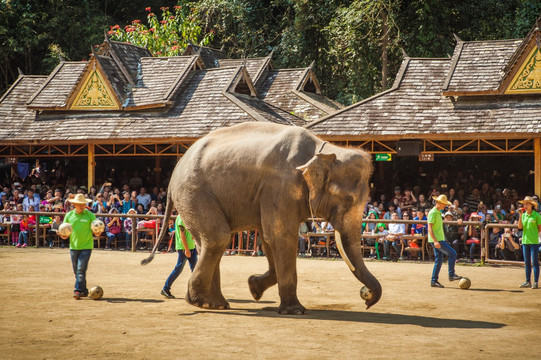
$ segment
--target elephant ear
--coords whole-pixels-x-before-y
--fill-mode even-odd
[[[324,189],[327,185],[329,180],[329,174],[332,164],[336,159],[336,155],[332,153],[328,154],[318,153],[310,160],[306,164],[296,168],[301,172],[306,182],[310,192],[310,201],[313,202],[322,195]]]

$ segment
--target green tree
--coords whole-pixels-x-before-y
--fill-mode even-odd
[[[150,7],[146,7],[148,27],[139,20],[133,20],[131,24],[122,28],[118,25],[112,26],[108,32],[111,39],[126,42],[143,47],[147,47],[152,54],[158,56],[171,56],[180,55],[189,43],[198,43],[201,45],[208,45],[214,34],[214,30],[209,31],[206,35],[201,35],[201,28],[192,15],[193,11],[186,6],[176,5],[173,12],[169,11],[169,7],[161,7],[161,20],[153,13]]]

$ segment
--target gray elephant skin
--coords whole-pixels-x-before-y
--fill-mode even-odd
[[[170,180],[164,224],[167,224],[174,206],[197,242],[201,252],[199,260],[189,280],[186,301],[201,308],[228,309],[229,304],[222,294],[220,280],[220,261],[230,241],[232,232],[257,229],[262,239],[262,246],[270,267],[264,275],[252,275],[248,280],[249,288],[255,300],[259,300],[267,288],[278,284],[280,300],[279,314],[304,314],[305,309],[297,298],[297,273],[296,266],[299,224],[311,216],[310,206],[316,216],[326,218],[341,235],[344,250],[351,263],[354,276],[371,290],[373,296],[365,302],[368,308],[378,302],[382,292],[381,285],[364,264],[360,242],[363,211],[369,191],[368,185],[372,167],[370,156],[362,150],[345,148],[326,143],[304,128],[265,123],[245,123],[213,131],[193,144],[177,164]],[[165,225],[153,250],[165,236]],[[151,262],[154,252],[142,264]]]

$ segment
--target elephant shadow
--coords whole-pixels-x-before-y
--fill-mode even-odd
[[[480,321],[460,319],[455,319],[439,318],[427,316],[372,312],[368,312],[341,310],[307,310],[305,314],[300,316],[296,315],[281,315],[277,313],[277,307],[265,307],[258,309],[236,309],[232,308],[228,310],[198,310],[192,314],[205,313],[211,313],[219,315],[260,317],[307,320],[338,321],[366,323],[372,323],[396,325],[415,325],[428,328],[445,328],[468,329],[497,329],[505,327],[506,324],[494,322]]]
[[[121,303],[132,302],[151,303],[161,303],[165,301],[166,300],[150,299],[145,299],[125,298],[103,298],[98,301],[105,301],[109,303]]]

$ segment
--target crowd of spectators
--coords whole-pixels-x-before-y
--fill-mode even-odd
[[[54,214],[73,210],[69,199],[80,193],[92,201],[87,207],[96,214],[121,213],[141,214],[135,225],[130,218],[106,217],[106,248],[110,249],[113,241],[121,242],[123,248],[129,248],[131,235],[134,227],[155,227],[156,220],[145,221],[145,215],[163,215],[166,203],[166,180],[158,186],[153,185],[153,175],[149,168],[141,172],[135,170],[131,176],[125,171],[115,176],[114,169],[109,169],[108,176],[101,186],[87,188],[74,177],[69,177],[59,163],[49,172],[42,170],[41,163],[37,162],[24,182],[19,178],[13,178],[9,184],[4,184],[0,193],[0,205],[3,210],[52,212],[50,216],[16,215],[7,215],[0,217],[0,223],[11,223],[12,237],[4,242],[21,247],[27,246],[32,226],[38,223],[49,227],[50,247],[56,230],[62,221],[62,217]],[[432,197],[444,194],[452,204],[442,214],[446,220],[480,221],[480,225],[461,226],[457,225],[444,225],[446,239],[452,244],[459,255],[473,261],[479,257],[479,251],[485,225],[489,223],[517,224],[519,202],[524,194],[519,194],[516,188],[504,185],[523,187],[512,173],[506,182],[496,169],[491,176],[479,177],[459,171],[451,174],[444,170],[432,175],[426,174],[419,168],[417,176],[412,176],[412,182],[402,182],[396,174],[391,177],[396,183],[391,194],[372,184],[369,198],[365,210],[364,218],[378,219],[426,220],[426,215],[433,206]],[[384,259],[391,259],[391,248],[397,255],[402,247],[402,240],[409,251],[405,254],[416,259],[419,255],[419,243],[414,239],[402,239],[403,235],[426,236],[427,226],[422,224],[389,224],[368,222],[363,224],[362,233],[378,235]],[[490,254],[498,259],[521,260],[521,231],[515,227],[491,229],[489,236]],[[317,232],[324,224],[309,224],[310,231]],[[168,223],[169,232],[174,231],[174,227]],[[539,196],[533,195],[534,199],[539,202]],[[5,232],[6,228],[0,228],[0,233]]]
[[[479,222],[479,225],[444,225],[445,239],[453,245],[459,256],[474,263],[480,256],[480,244],[484,237],[485,225],[490,223],[509,224],[517,224],[519,203],[521,196],[515,188],[498,188],[487,181],[481,181],[470,175],[467,179],[459,172],[454,178],[445,173],[447,181],[443,182],[435,176],[430,187],[423,190],[421,186],[408,184],[394,187],[392,196],[379,192],[373,186],[364,214],[365,218],[374,219],[382,219],[425,220],[428,213],[433,206],[432,198],[444,194],[452,204],[441,213],[446,221],[470,221]],[[427,235],[427,225],[416,224],[400,227],[395,224],[387,224],[364,223],[362,232],[379,235],[379,244],[383,243],[384,251],[383,259],[391,259],[390,245],[395,249],[397,254],[402,254],[398,249],[401,241],[405,241],[404,246],[409,250],[406,255],[417,258],[419,251],[415,251],[419,244],[415,239],[401,240],[403,235]],[[514,227],[489,229],[489,254],[491,258],[510,260],[522,260],[521,243],[522,231]],[[539,195],[533,195],[533,199],[539,203]]]

